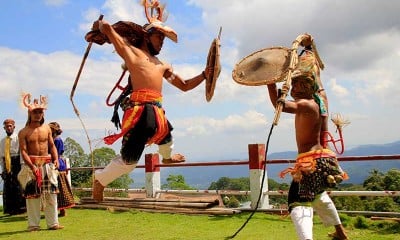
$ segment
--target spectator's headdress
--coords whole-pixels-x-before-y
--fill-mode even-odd
[[[8,124],[10,124],[15,125],[15,121],[12,119],[5,119],[3,123],[4,126]]]

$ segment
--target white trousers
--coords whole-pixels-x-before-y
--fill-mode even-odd
[[[26,204],[28,220],[28,228],[40,227],[41,211],[41,206],[43,206],[43,209],[47,226],[47,228],[53,227],[59,224],[58,220],[57,201],[57,194],[43,193],[40,198],[26,199]]]
[[[99,181],[101,185],[106,186],[110,183],[117,178],[134,170],[137,164],[127,164],[122,160],[121,156],[118,156],[112,160],[104,169],[100,169],[95,171],[95,179]]]
[[[317,197],[312,203],[311,207],[307,206],[297,206],[293,208],[290,214],[296,230],[299,239],[304,240],[313,240],[313,210],[315,210],[317,214],[320,218],[324,226],[335,226],[341,224],[339,216],[335,206],[333,202],[327,193],[323,192],[317,196]]]

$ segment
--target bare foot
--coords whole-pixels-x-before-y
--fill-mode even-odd
[[[333,233],[328,234],[329,237],[331,237],[336,240],[348,240],[348,238],[344,228],[343,225],[339,224],[340,225],[336,225],[335,228],[336,231]]]
[[[185,156],[184,156],[181,154],[174,154],[171,158],[167,159],[163,158],[162,163],[167,164],[171,164],[185,162]]]

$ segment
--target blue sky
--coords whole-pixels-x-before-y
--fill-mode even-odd
[[[298,35],[308,31],[315,39],[317,47],[326,68],[322,73],[322,78],[329,97],[331,113],[340,113],[350,120],[351,124],[344,129],[346,148],[366,144],[388,143],[399,140],[400,77],[396,70],[400,69],[400,25],[398,19],[399,2],[393,1],[367,0],[340,1],[313,0],[288,1],[196,0],[171,0],[166,3],[169,14],[167,24],[178,32],[178,44],[166,40],[159,58],[172,64],[176,72],[184,78],[189,78],[201,72],[204,68],[209,46],[222,26],[221,45],[221,58],[222,70],[211,102],[206,101],[204,83],[192,91],[184,93],[165,82],[164,89],[164,107],[170,121],[174,127],[175,149],[186,156],[188,162],[247,158],[247,144],[252,143],[265,143],[274,115],[265,86],[252,87],[240,85],[231,79],[233,66],[244,57],[257,50],[274,46],[290,46]],[[58,121],[63,129],[63,138],[71,137],[80,143],[88,153],[89,149],[83,128],[75,114],[69,98],[72,86],[87,45],[83,37],[101,12],[108,21],[130,20],[142,25],[147,22],[138,0],[98,0],[88,1],[54,0],[41,1],[16,0],[0,2],[0,27],[2,31],[0,42],[0,118],[15,118],[18,129],[22,128],[26,120],[26,110],[20,105],[20,93],[29,91],[35,98],[44,95],[49,96],[49,106],[45,117],[47,122]],[[74,101],[88,130],[94,148],[106,146],[100,141],[108,132],[116,131],[110,121],[113,109],[106,106],[105,100],[121,73],[121,60],[110,45],[93,45],[75,92]],[[282,114],[278,126],[274,128],[270,144],[270,152],[295,150],[293,115]],[[146,148],[145,152],[153,152],[157,149],[153,146]],[[120,146],[119,142],[111,146],[118,152]],[[331,123],[331,131],[335,132]]]

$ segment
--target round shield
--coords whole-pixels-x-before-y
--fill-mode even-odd
[[[232,76],[235,81],[240,84],[250,86],[256,86],[269,84],[278,82],[283,81],[289,69],[290,59],[290,50],[285,47],[272,47],[268,48],[262,49],[251,54],[244,58],[238,63],[236,64],[232,73]]]
[[[207,67],[212,67],[214,71],[207,76],[206,77],[206,100],[209,102],[213,96],[216,83],[221,71],[220,58],[220,42],[219,38],[215,38],[212,43],[210,47],[207,59]]]

